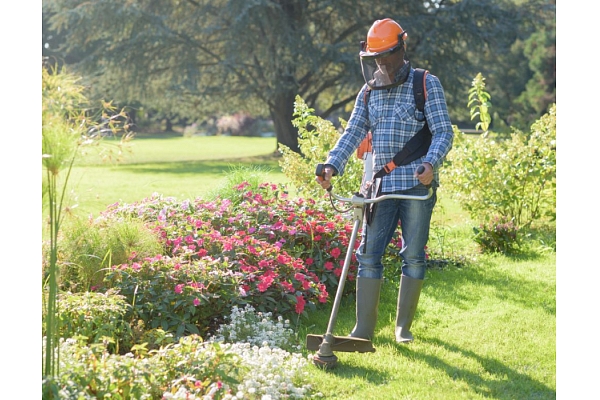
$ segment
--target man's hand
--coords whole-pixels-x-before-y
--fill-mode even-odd
[[[332,178],[334,172],[333,168],[325,166],[323,170],[324,172],[324,176],[318,176],[316,177],[316,181],[320,184],[322,188],[328,190],[331,186],[331,176]]]
[[[416,171],[420,168],[418,167],[415,171],[414,176],[418,178],[418,179],[422,184],[426,186],[430,185],[433,180],[434,175],[433,174],[433,167],[430,163],[426,162],[422,163],[424,164],[420,164],[424,167],[424,171],[420,174]]]

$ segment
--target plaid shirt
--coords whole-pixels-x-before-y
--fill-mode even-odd
[[[413,92],[413,81],[414,69],[411,68],[407,81],[395,88],[371,91],[368,106],[364,102],[364,96],[367,85],[363,86],[356,99],[355,105],[344,133],[330,152],[326,163],[331,165],[342,175],[349,156],[354,156],[357,148],[370,130],[373,136],[374,173],[383,168],[424,125],[423,114],[416,109]],[[386,193],[409,189],[421,183],[414,176],[414,172],[418,166],[424,162],[429,162],[434,168],[434,180],[431,185],[436,188],[439,184],[438,168],[451,148],[453,141],[453,131],[445,100],[443,88],[438,78],[431,74],[427,74],[426,83],[427,96],[424,111],[432,136],[432,142],[427,154],[409,164],[397,167],[389,174],[382,179],[381,190]]]

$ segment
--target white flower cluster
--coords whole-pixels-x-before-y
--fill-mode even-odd
[[[270,347],[268,345],[258,346],[247,343],[222,343],[222,349],[227,353],[232,353],[240,356],[240,370],[246,371],[242,375],[240,384],[235,387],[226,387],[226,385],[220,389],[213,383],[211,391],[206,395],[199,397],[190,391],[188,386],[182,385],[178,387],[172,387],[170,391],[163,394],[163,400],[185,399],[190,400],[210,400],[220,390],[229,391],[229,394],[221,394],[223,400],[259,400],[295,399],[321,397],[321,393],[311,395],[311,385],[294,383],[308,380],[308,373],[305,369],[308,363],[307,359],[298,353],[291,354],[284,350]]]
[[[294,344],[295,340],[295,335],[293,330],[290,326],[290,320],[284,320],[280,315],[275,323],[273,320],[271,312],[264,313],[255,311],[254,307],[250,305],[246,305],[244,309],[234,306],[229,317],[230,323],[219,327],[215,336],[210,339],[215,341],[231,343],[246,343],[259,346],[265,345],[274,348],[279,348],[289,350],[301,350],[301,345]]]
[[[294,333],[290,326],[289,321],[283,321],[280,316],[275,323],[271,318],[271,313],[256,313],[252,306],[248,305],[243,309],[234,307],[230,316],[231,324],[221,325],[216,334],[205,344],[220,342],[223,351],[239,356],[240,363],[239,367],[241,371],[245,371],[240,378],[241,382],[236,388],[230,387],[228,391],[236,394],[220,394],[224,400],[267,400],[313,398],[322,397],[321,393],[311,393],[311,384],[302,384],[308,380],[308,373],[306,369],[309,360],[300,353],[290,353],[281,347],[293,347],[300,351],[301,346],[293,346]],[[182,385],[174,392],[164,393],[163,400],[179,399],[198,400],[208,400],[213,398],[218,390],[214,385],[210,393],[202,397],[197,397]]]

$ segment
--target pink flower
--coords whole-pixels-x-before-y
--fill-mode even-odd
[[[206,249],[200,248],[202,249],[199,249],[198,253],[197,253],[199,257],[203,257],[207,255],[208,253]]]
[[[196,297],[193,301],[193,305],[196,306],[200,305],[200,300],[197,298]]]
[[[290,257],[282,254],[279,254],[277,257],[277,262],[281,264],[286,264],[290,261]]]
[[[314,260],[313,259],[309,257],[309,259],[308,257],[305,261],[305,265],[308,266],[312,265],[314,262]]]
[[[295,307],[295,311],[297,314],[301,314],[304,310],[304,309],[306,302],[304,299],[305,298],[301,295],[297,295],[299,296],[296,296],[297,303]]]
[[[246,181],[241,183],[234,188],[239,191],[240,191],[251,185]]]
[[[132,269],[136,270],[134,271],[139,271],[141,269],[141,265],[139,263],[135,262],[132,265]]]
[[[319,284],[319,287],[320,293],[318,297],[319,302],[322,303],[326,303],[327,301],[328,294],[326,290],[325,285],[321,284]]]
[[[184,284],[179,284],[177,285],[176,285],[174,290],[176,294],[181,294],[183,291]]]
[[[251,246],[247,246],[246,251],[247,249],[248,253],[255,255],[259,254],[258,253],[255,248],[256,247]]]
[[[278,221],[270,227],[274,230],[279,230],[281,229],[283,225],[281,221]]]
[[[294,290],[294,288],[292,284],[288,282],[281,282],[280,285],[288,292],[293,292]]]
[[[334,267],[333,263],[329,261],[324,263],[324,268],[329,271],[333,269]]]
[[[273,276],[271,275],[266,276],[266,275],[260,278],[260,282],[257,287],[260,292],[265,292],[273,282]]]
[[[334,258],[338,258],[340,256],[341,252],[341,250],[340,249],[336,247],[331,250],[331,254]]]

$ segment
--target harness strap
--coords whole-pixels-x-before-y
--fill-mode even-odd
[[[380,178],[390,173],[397,167],[401,165],[405,165],[427,154],[431,141],[432,136],[426,120],[424,126],[406,144],[401,151],[396,154],[391,161],[386,164],[382,169],[375,174],[373,179]],[[424,108],[427,96],[426,85],[426,79],[428,71],[420,68],[416,68],[413,77],[413,93],[416,106],[419,111],[424,112]],[[367,88],[364,93],[364,99],[365,105],[368,104],[371,89]],[[370,131],[368,136],[365,140],[370,144],[372,140]],[[361,143],[359,149],[366,146]]]

